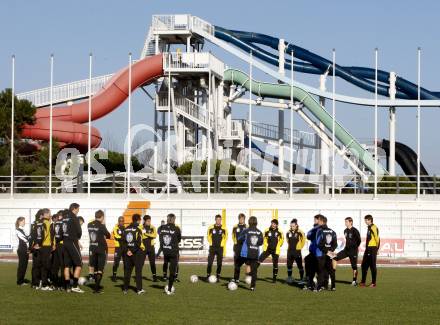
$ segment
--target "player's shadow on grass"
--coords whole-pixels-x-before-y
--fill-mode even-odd
[[[131,291],[137,292],[137,290],[135,286],[131,285],[129,285],[128,290]],[[124,285],[122,284],[117,284],[113,287],[120,288],[121,290],[122,292],[124,288]]]
[[[246,290],[251,291],[250,287],[244,284],[239,283],[237,287],[240,289],[242,289]]]
[[[335,280],[336,283],[344,284],[348,284],[350,285],[353,283],[351,281],[343,280]]]
[[[143,276],[142,279],[146,281],[153,282],[154,282],[153,279],[149,278],[145,276]]]
[[[87,283],[86,286],[87,287],[91,289],[91,290],[95,290],[95,282],[91,283]]]
[[[304,286],[304,284],[302,284],[296,281],[293,281],[289,283],[286,280],[280,279],[276,281],[279,282],[283,284],[286,284],[290,286],[295,287],[302,290]]]
[[[112,281],[112,276],[108,276],[108,279],[113,282],[119,281],[123,281],[124,280],[123,276],[118,276],[116,277],[116,281]]]
[[[200,281],[207,283],[209,283],[209,281],[208,277],[204,276],[201,276],[199,277]]]
[[[160,290],[164,290],[164,287],[169,284],[162,285],[164,284],[153,284],[149,286],[151,288]]]

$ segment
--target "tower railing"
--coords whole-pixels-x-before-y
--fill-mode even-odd
[[[190,30],[190,21],[191,23],[190,15],[153,15],[152,25],[155,30]]]
[[[196,103],[188,99],[188,98],[177,95],[175,95],[174,103],[177,109],[179,109],[185,113],[189,115],[198,121],[205,125],[208,125],[208,111]],[[211,119],[211,127],[212,125],[212,118]]]
[[[183,53],[180,52],[176,53],[168,53],[168,55],[164,55],[163,60],[164,71],[179,72],[189,71],[193,72],[195,71],[206,72],[210,70],[218,75],[222,76],[225,69],[224,63],[209,52],[189,52],[191,53],[183,52]]]
[[[278,126],[265,123],[257,122],[252,122],[252,135],[258,137],[271,140],[279,140],[279,135]],[[293,143],[296,145],[301,144],[306,147],[317,148],[316,135],[313,133],[297,130],[293,130]],[[282,139],[287,143],[290,143],[290,128],[284,128],[283,137]],[[241,120],[247,133],[249,131],[249,122],[246,120]]]
[[[174,107],[177,113],[185,116],[201,126],[206,128],[213,127],[214,122],[212,113],[210,113],[210,119],[208,119],[208,111],[203,107],[188,98],[181,95],[174,91],[174,99],[171,103],[171,111]],[[156,102],[157,108],[161,111],[168,111],[168,94],[165,92],[156,96]],[[208,123],[211,125],[208,127]]]
[[[188,15],[182,14],[184,15],[153,15],[152,24],[153,29],[158,31],[185,30],[201,30],[208,33],[212,35],[214,34],[214,26],[206,21],[200,18],[195,16]]]
[[[199,29],[204,31],[212,35],[214,35],[214,26],[204,20],[200,18],[195,16],[191,16],[192,22],[191,30],[192,29]]]

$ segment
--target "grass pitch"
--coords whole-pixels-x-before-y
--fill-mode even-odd
[[[111,265],[108,266],[103,280],[104,294],[93,295],[90,288],[85,287],[86,293],[80,294],[57,292],[45,292],[33,290],[28,286],[19,288],[15,283],[16,263],[0,263],[0,324],[175,324],[230,324],[234,323],[259,324],[314,324],[318,323],[337,324],[440,324],[440,294],[438,286],[440,269],[379,268],[378,288],[359,288],[350,286],[351,270],[347,268],[339,268],[337,272],[337,292],[326,291],[318,293],[305,292],[296,287],[285,284],[286,270],[284,266],[280,268],[280,281],[276,284],[271,284],[271,266],[262,266],[259,270],[256,292],[248,291],[246,285],[241,284],[237,291],[231,292],[226,289],[227,282],[232,273],[232,266],[225,266],[222,273],[225,278],[219,284],[210,284],[203,281],[194,284],[189,281],[190,274],[205,275],[205,265],[180,265],[180,283],[176,283],[176,295],[166,296],[163,291],[164,282],[152,283],[148,264],[144,269],[144,289],[148,292],[140,297],[132,291],[127,295],[123,295],[121,289],[122,279],[113,284],[109,278]],[[28,279],[31,275],[29,266]],[[122,275],[121,267],[118,275]],[[295,268],[294,275],[298,276]]]

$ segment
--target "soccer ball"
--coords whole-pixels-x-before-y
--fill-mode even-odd
[[[234,281],[230,281],[232,282],[229,282],[227,288],[229,289],[227,290],[233,291],[237,290],[238,286],[237,285]]]
[[[246,284],[250,285],[252,281],[252,277],[248,275],[248,276],[245,277],[245,280]]]
[[[210,277],[209,275],[208,282],[211,283],[216,283],[217,281],[217,277],[215,275],[211,275]]]
[[[87,279],[84,277],[80,277],[78,280],[78,284],[81,285],[85,285],[87,283]]]
[[[191,283],[195,283],[198,282],[198,276],[196,275],[191,275],[190,280]]]
[[[165,293],[168,293],[168,285],[165,285],[164,290]],[[176,287],[172,286],[171,291],[171,293],[174,293],[175,292],[175,288]]]

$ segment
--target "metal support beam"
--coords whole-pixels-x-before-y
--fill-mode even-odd
[[[300,106],[301,104],[295,104],[294,109],[298,114],[318,135],[325,143],[328,147],[332,148],[332,137],[328,136],[324,129],[322,129],[306,114],[304,112]],[[273,102],[259,101],[246,99],[242,98],[233,101],[236,103],[241,104],[245,104],[249,105],[250,102],[253,105],[257,105],[265,107],[276,108],[284,107],[285,109],[290,108],[288,104],[282,104]],[[353,170],[362,177],[366,178],[365,174],[351,159],[347,157],[347,151],[341,149],[335,144],[334,146],[336,151]]]
[[[156,55],[160,53],[159,46],[159,35],[156,34],[155,37],[155,53]]]
[[[284,130],[284,110],[280,109],[278,112],[278,133],[279,137],[278,142],[278,171],[281,176],[284,172],[284,136],[283,138]],[[285,67],[285,51],[286,47],[284,39],[280,39],[278,47],[279,54],[278,71],[280,75],[284,76],[285,74],[284,65]],[[279,102],[284,104],[284,100],[280,99]]]
[[[396,130],[396,111],[395,107],[390,107],[389,110],[389,150],[388,168],[390,176],[396,176],[395,165],[395,152]],[[389,91],[390,99],[393,100],[396,98],[396,80],[397,76],[395,72],[390,72],[389,83],[390,81],[390,86]]]
[[[191,52],[191,36],[188,36],[186,40],[186,51],[187,53]]]
[[[319,154],[320,163],[320,167],[319,171],[320,175],[328,175],[329,173],[329,148],[327,144],[321,139]],[[324,92],[326,91],[326,79],[328,74],[328,70],[325,74],[320,76],[320,90]],[[320,97],[319,99],[321,107],[325,107],[325,97]],[[326,193],[326,191],[325,187],[321,186],[320,185],[320,190],[319,188],[320,193]],[[323,130],[325,125],[321,122],[319,122],[319,127]],[[315,158],[318,159],[318,157]]]
[[[142,86],[140,87],[145,94],[152,100],[154,100],[153,96],[146,90],[144,86]]]

